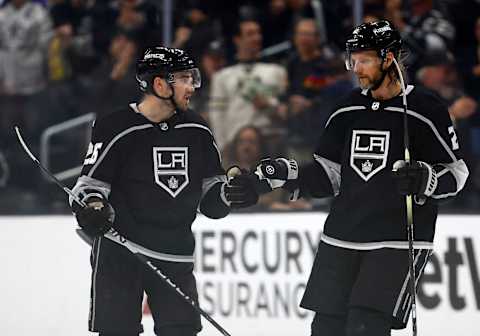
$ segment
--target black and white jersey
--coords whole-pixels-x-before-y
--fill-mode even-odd
[[[336,246],[359,249],[372,249],[384,247],[397,248],[407,248],[406,212],[405,197],[399,195],[391,173],[392,166],[395,161],[404,159],[404,131],[403,124],[404,112],[401,95],[388,100],[380,101],[374,99],[368,90],[355,89],[334,111],[329,118],[314,155],[315,162],[304,180],[323,180],[323,187],[327,184],[331,192],[335,195],[330,212],[324,227],[323,241]],[[406,90],[408,103],[408,121],[411,159],[431,164],[438,175],[438,186],[433,194],[424,205],[414,204],[415,248],[431,248],[434,235],[437,212],[437,200],[454,196],[464,185],[469,172],[460,154],[457,138],[446,107],[434,94],[424,89],[408,85]],[[322,187],[322,183],[304,183],[300,185],[313,195]]]
[[[164,122],[156,124],[149,121],[138,110],[135,103],[130,106],[105,116],[95,121],[92,132],[92,140],[87,153],[81,175],[73,191],[82,198],[98,195],[108,199],[115,211],[114,228],[129,240],[149,250],[151,256],[170,261],[193,261],[194,238],[190,228],[203,198],[213,186],[226,180],[225,173],[221,165],[220,156],[211,132],[203,119],[191,111],[178,112]]]

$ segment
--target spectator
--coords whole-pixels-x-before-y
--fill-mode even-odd
[[[207,13],[207,8],[202,1],[198,1],[188,10],[184,20],[176,30],[175,35],[175,40],[172,45],[176,48],[181,48],[188,52],[193,58],[199,61],[201,57],[206,45],[207,47],[211,41],[218,40],[221,36],[221,27],[219,22],[215,20],[211,20]]]
[[[156,8],[147,2],[140,0],[121,0],[116,22],[117,32],[110,45],[110,54],[113,58],[114,62],[110,76],[112,80],[118,80],[124,77],[136,56],[137,51],[143,49],[151,42],[152,34],[155,30],[157,26],[156,15]]]
[[[447,102],[450,116],[455,127],[455,135],[461,145],[465,160],[472,172],[472,180],[476,175],[478,158],[474,157],[478,148],[473,137],[475,128],[472,129],[471,118],[475,113],[477,109],[477,102],[463,92],[459,82],[458,74],[454,66],[453,57],[448,53],[437,53],[432,55],[424,61],[425,65],[417,72],[417,79],[421,84],[434,91]],[[467,183],[463,192],[456,199],[449,203],[450,209],[455,208],[463,208],[468,207],[476,192],[472,184]]]
[[[443,52],[437,52],[429,55],[429,57],[423,60],[423,66],[417,71],[416,76],[417,81],[424,86],[434,91],[451,105],[455,99],[463,95],[460,85],[458,75],[455,68],[453,56],[449,53]]]
[[[386,17],[399,29],[406,44],[411,51],[411,57],[409,58],[411,74],[414,74],[422,65],[422,59],[426,57],[431,53],[452,51],[451,50],[455,36],[455,28],[446,16],[446,13],[434,7],[433,0],[412,0],[409,15],[405,15],[405,12],[402,7],[402,1],[398,0],[387,0],[386,5]]]
[[[50,11],[53,22],[54,36],[49,44],[48,53],[48,64],[50,84],[48,91],[51,104],[51,110],[59,121],[75,117],[89,110],[91,90],[94,86],[91,79],[91,72],[100,64],[100,58],[93,46],[92,15],[90,6],[86,0],[60,0],[51,6]]]
[[[47,11],[40,5],[28,0],[13,0],[0,10],[0,93],[2,97],[0,121],[2,135],[11,134],[11,128],[14,124],[19,125],[27,135],[37,135],[47,122],[49,116],[45,114],[46,110],[44,93],[47,83],[47,78],[45,73],[47,45],[51,37],[51,23]]]
[[[210,91],[210,86],[213,75],[224,67],[226,63],[226,59],[225,50],[222,41],[217,40],[209,43],[206,49],[200,57],[200,70],[202,74],[202,86],[197,90],[195,95],[191,99],[192,108],[205,119],[208,120],[208,103]]]
[[[460,52],[458,61],[460,70],[464,81],[465,87],[466,92],[476,99],[480,101],[480,56],[479,52],[480,48],[480,17],[478,17],[475,23],[473,35],[475,36],[475,42],[470,47],[466,48]]]
[[[264,42],[264,46],[267,47],[283,42],[289,39],[292,26],[292,10],[287,5],[287,0],[270,0],[268,2],[263,10],[262,21],[262,29],[265,37]]]
[[[351,88],[351,82],[344,68],[343,62],[339,60],[340,56],[327,47],[321,48],[319,34],[314,20],[309,18],[302,18],[295,24],[294,39],[295,50],[287,65],[289,86],[286,95],[286,109],[283,105],[279,110],[282,116],[287,122],[291,136],[297,139],[304,146],[314,146],[318,136],[318,130],[322,128],[327,116],[319,113],[337,97]]]
[[[223,156],[225,159],[224,166],[229,167],[233,165],[238,165],[241,169],[250,170],[255,169],[255,166],[262,158],[269,157],[270,153],[265,138],[259,129],[253,126],[248,125],[243,127],[238,131],[233,140],[226,148]],[[278,190],[270,194],[261,195],[258,204],[254,210],[307,210],[311,209],[311,204],[305,200],[301,200],[290,202],[288,193],[283,190]]]
[[[260,62],[258,58],[262,47],[262,35],[259,23],[251,19],[239,22],[233,39],[237,50],[236,59],[237,63],[221,70],[213,76],[212,81],[209,116],[210,122],[220,148],[223,149],[226,144],[231,141],[238,130],[245,125],[251,124],[259,127],[275,129],[276,110],[278,103],[277,97],[285,91],[286,83],[286,70],[279,65]]]

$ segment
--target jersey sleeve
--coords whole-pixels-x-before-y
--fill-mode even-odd
[[[119,141],[122,135],[122,132],[116,132],[111,126],[108,120],[96,120],[93,125],[91,138],[83,164],[81,174],[72,190],[77,197],[84,201],[92,197],[99,197],[107,199],[110,193],[112,183],[118,171],[119,163],[121,162],[120,158]],[[74,201],[70,197],[70,204]]]
[[[468,169],[463,159],[459,143],[454,126],[451,120],[446,106],[440,102],[433,101],[429,106],[423,107],[431,113],[423,115],[416,115],[417,119],[417,127],[414,146],[413,158],[418,161],[423,161],[431,165],[437,174],[438,182],[437,188],[431,197],[435,199],[443,199],[457,194],[464,186],[469,174]]]
[[[215,219],[224,217],[231,211],[229,206],[222,196],[222,184],[227,181],[226,175],[221,163],[221,155],[213,137],[210,133],[208,136],[204,137],[203,152],[204,164],[204,168],[202,186],[202,197],[199,206],[199,211],[209,218]]]
[[[91,141],[88,147],[87,153],[84,160],[82,174],[95,179],[110,183],[113,181],[118,170],[118,164],[120,161],[119,141],[122,136],[122,132],[117,132],[108,125],[108,121],[104,120],[100,120],[95,122],[92,128],[92,132]]]
[[[300,168],[299,175],[299,179],[300,195],[310,195],[314,197],[324,197],[338,194],[340,187],[341,165],[341,158],[344,147],[344,135],[345,131],[342,126],[343,121],[338,109],[327,121],[324,131],[319,140],[313,158],[313,162],[306,166]]]

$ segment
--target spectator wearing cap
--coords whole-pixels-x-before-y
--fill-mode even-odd
[[[472,172],[478,171],[478,156],[477,159],[478,145],[476,145],[474,136],[476,129],[471,122],[472,117],[477,112],[478,104],[474,99],[466,94],[460,84],[459,76],[454,64],[454,57],[449,53],[436,52],[432,54],[427,58],[423,60],[423,65],[417,72],[416,78],[419,83],[433,91],[446,101],[448,105],[449,114],[455,127],[455,133],[461,146],[466,161]],[[465,207],[468,203],[468,197],[464,195],[470,195],[473,191],[471,185],[467,183],[466,187],[461,196],[450,205]],[[477,175],[474,172],[471,176]]]
[[[278,96],[285,92],[287,78],[285,68],[277,64],[272,64],[259,61],[260,52],[262,47],[262,35],[260,25],[255,19],[247,19],[238,21],[237,29],[233,37],[233,41],[236,47],[236,64],[227,67],[214,74],[212,80],[209,107],[209,120],[218,144],[221,149],[232,140],[237,131],[244,126],[250,124],[273,132],[275,129],[276,111],[278,104]]]
[[[214,74],[222,69],[226,64],[226,59],[225,50],[222,41],[218,40],[210,42],[200,57],[199,67],[202,74],[202,86],[197,90],[195,95],[191,99],[191,105],[192,109],[201,115],[204,119],[208,120],[208,104],[210,92],[211,81]]]
[[[409,59],[409,68],[410,74],[414,74],[419,68],[423,58],[428,57],[431,53],[451,51],[455,37],[455,28],[448,17],[446,11],[441,7],[435,5],[433,0],[412,0],[408,11],[403,10],[402,1],[394,0],[386,0],[386,17],[391,20],[394,25],[401,33],[407,47],[411,52]]]

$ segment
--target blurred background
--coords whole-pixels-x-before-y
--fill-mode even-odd
[[[457,198],[441,207],[443,212],[471,213],[480,211],[480,120],[478,104],[480,97],[480,0],[352,0],[334,1],[308,0],[246,0],[240,1],[186,0],[0,0],[0,214],[65,214],[70,212],[63,193],[45,178],[26,156],[16,140],[12,127],[17,124],[41,162],[69,187],[73,186],[85,154],[91,122],[94,118],[138,99],[140,94],[134,77],[136,57],[149,45],[165,45],[186,49],[196,60],[202,72],[203,82],[192,101],[192,108],[209,122],[223,155],[225,167],[235,164],[247,169],[264,156],[294,156],[301,162],[309,159],[334,100],[356,85],[343,66],[344,41],[353,26],[366,21],[388,18],[401,31],[408,54],[407,60],[409,83],[423,85],[437,92],[447,103],[471,172],[466,188]],[[295,211],[328,210],[329,200],[305,200],[291,203],[281,191],[263,197],[258,206],[247,211]]]

